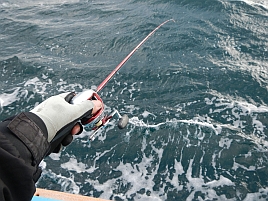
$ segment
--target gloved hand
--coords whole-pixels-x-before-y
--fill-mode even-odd
[[[83,118],[91,118],[93,109],[95,111],[101,108],[102,104],[97,104],[94,109],[94,101],[85,100],[79,104],[70,104],[69,101],[74,97],[75,93],[63,93],[49,98],[34,108],[31,112],[35,114],[42,119],[47,128],[48,136],[48,140],[51,144],[51,148],[50,152],[58,152],[62,143],[65,146],[69,144],[72,140],[71,130],[77,123],[77,122]],[[82,126],[80,126],[80,134],[82,131]]]

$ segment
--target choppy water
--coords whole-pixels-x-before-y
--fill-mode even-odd
[[[0,110],[2,119],[22,111],[28,111],[43,100],[52,95],[67,91],[80,91],[96,87],[125,56],[152,30],[165,20],[173,18],[176,22],[170,22],[160,29],[144,44],[100,93],[108,110],[115,108],[129,115],[131,121],[125,130],[118,130],[112,122],[91,145],[88,144],[86,132],[76,138],[74,142],[60,154],[53,154],[42,162],[43,176],[36,186],[44,188],[115,200],[268,200],[268,98],[267,94],[268,84],[268,2],[264,0],[150,0],[146,1],[134,0],[97,1],[85,0],[55,0],[43,1],[0,0],[0,85]]]

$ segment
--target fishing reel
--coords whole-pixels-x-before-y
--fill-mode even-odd
[[[73,104],[78,104],[86,100],[99,100],[102,104],[102,108],[97,111],[94,115],[89,117],[90,118],[84,117],[81,121],[82,125],[86,126],[92,130],[92,132],[89,137],[90,140],[93,141],[99,129],[105,126],[112,118],[112,117],[116,116],[119,118],[118,125],[117,125],[119,129],[121,129],[125,128],[127,124],[129,119],[127,115],[125,113],[122,117],[120,114],[117,110],[114,110],[111,114],[107,115],[104,114],[104,104],[102,100],[98,94],[93,90],[86,90],[86,91],[79,93],[75,96],[73,98],[70,103]]]

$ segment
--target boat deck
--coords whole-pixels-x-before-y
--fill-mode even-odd
[[[85,196],[73,194],[56,191],[43,189],[38,188],[37,187],[36,192],[32,200],[33,201],[107,201],[107,200]]]

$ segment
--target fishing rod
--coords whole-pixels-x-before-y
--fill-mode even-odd
[[[127,115],[125,113],[122,117],[117,110],[115,110],[109,115],[104,115],[104,104],[102,100],[98,94],[109,81],[120,69],[131,57],[156,31],[162,26],[168,22],[170,21],[174,21],[175,22],[173,19],[169,19],[162,23],[153,30],[128,54],[115,68],[101,83],[97,88],[96,91],[92,90],[87,90],[83,92],[79,93],[71,100],[71,104],[78,104],[86,100],[97,100],[101,101],[102,105],[102,108],[91,117],[90,118],[82,119],[81,122],[84,125],[91,128],[92,132],[89,136],[89,140],[94,140],[96,134],[99,130],[101,128],[107,124],[113,116],[115,116],[119,117],[118,126],[121,129],[125,128],[127,124],[129,119]]]
[[[175,22],[173,19],[169,19],[164,22],[157,27],[151,32],[136,46],[116,67],[103,81],[97,88],[96,93],[98,93],[107,83],[115,74],[130,58],[148,39],[162,26],[168,22],[170,21],[174,21]]]
[[[78,104],[86,100],[98,100],[102,103],[102,108],[95,113],[94,115],[87,118],[83,118],[80,123],[92,130],[89,136],[89,140],[92,141],[94,140],[96,135],[110,120],[113,116],[117,116],[119,119],[118,124],[118,128],[121,129],[125,128],[127,124],[129,119],[125,113],[122,117],[116,109],[111,114],[107,115],[104,114],[104,104],[98,93],[116,73],[129,59],[155,32],[162,26],[170,21],[176,22],[172,18],[164,22],[158,26],[145,37],[116,67],[102,82],[97,88],[96,91],[92,90],[87,90],[83,92],[76,94],[72,99],[72,96],[64,99],[68,102],[72,104]],[[75,121],[74,123],[69,125],[65,127],[52,139],[50,149],[48,153],[50,153],[57,148],[56,145],[62,142],[62,141],[67,135],[76,123]]]

